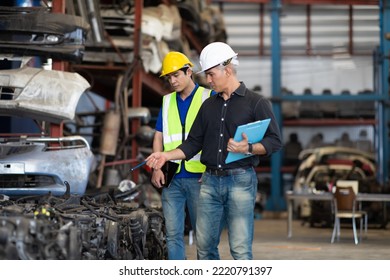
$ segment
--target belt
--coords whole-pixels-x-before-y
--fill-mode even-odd
[[[223,177],[224,176],[235,175],[244,173],[250,167],[246,167],[246,168],[225,169],[220,169],[206,168],[206,173],[207,173],[211,175]]]

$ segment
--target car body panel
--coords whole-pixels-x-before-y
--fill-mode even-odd
[[[64,14],[52,13],[46,9],[42,8],[10,7],[0,7],[0,52],[16,54],[26,56],[39,56],[62,60],[81,62],[84,52],[84,46],[89,28],[89,24],[81,17]]]
[[[88,143],[83,137],[77,136],[69,136],[71,137],[53,138],[49,137],[35,138],[31,137],[16,139],[4,139],[0,144],[0,193],[6,195],[12,196],[33,195],[41,195],[50,193],[57,196],[66,194],[67,188],[65,181],[69,183],[69,190],[71,194],[84,194],[87,186],[89,175],[94,164],[95,158],[91,151]]]
[[[348,147],[334,146],[323,146],[325,147],[321,147],[310,149],[306,149],[301,152],[298,159],[302,160],[306,159],[309,155],[314,154],[316,154],[318,158],[319,157],[320,157],[327,154],[336,154],[334,153],[343,154],[355,154],[360,155],[366,157],[366,158],[374,161],[376,156],[372,153],[370,153],[353,148]]]
[[[39,68],[23,67],[18,69],[0,70],[0,86],[2,90],[0,93],[0,115],[22,116],[26,116],[37,119],[55,122],[59,122],[65,120],[72,120],[75,115],[75,111],[79,100],[81,96],[90,86],[88,82],[78,73],[74,73],[52,70],[46,70]]]
[[[373,153],[370,153],[353,148],[348,147],[332,146],[325,146],[312,149],[307,149],[300,151],[299,158],[301,161],[298,171],[301,171],[310,168],[319,163],[329,160],[344,159],[353,161],[354,160],[360,160],[363,164],[367,165],[367,168],[375,172],[375,167],[374,163],[375,161],[375,157]]]

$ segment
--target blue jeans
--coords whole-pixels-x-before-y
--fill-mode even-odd
[[[227,226],[230,252],[234,259],[239,260],[249,260],[253,258],[252,252],[252,248],[254,225],[254,208],[257,189],[257,177],[253,167],[242,171],[243,172],[239,174],[224,176],[219,176],[211,175],[207,172],[203,174],[198,206],[197,223],[197,242],[198,258],[202,260],[216,260],[220,259],[218,248],[221,232],[225,225]]]
[[[186,259],[185,250],[184,232],[185,228],[185,208],[187,204],[191,224],[195,233],[196,231],[196,217],[200,187],[199,178],[180,178],[178,179],[173,179],[169,187],[170,188],[164,188],[162,192],[162,204],[165,221],[166,231],[166,236],[168,255],[168,259],[173,260],[182,260]]]

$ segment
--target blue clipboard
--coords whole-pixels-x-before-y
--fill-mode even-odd
[[[270,118],[262,120],[258,121],[257,121],[243,125],[238,126],[234,136],[234,141],[238,142],[242,140],[242,133],[245,133],[247,135],[249,144],[250,143],[255,143],[260,142],[263,138],[268,127],[271,119]],[[229,152],[225,161],[226,164],[245,158],[252,156],[253,155],[248,155],[241,153],[237,153]]]

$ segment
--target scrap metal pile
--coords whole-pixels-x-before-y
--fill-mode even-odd
[[[67,194],[61,197],[51,195],[29,196],[12,199],[0,194],[0,259],[47,260],[99,260],[112,259],[116,260],[159,259],[166,259],[164,223],[161,211],[150,207],[141,207],[125,199],[130,197],[134,190],[125,193],[117,194],[113,191],[91,195],[80,196]]]

